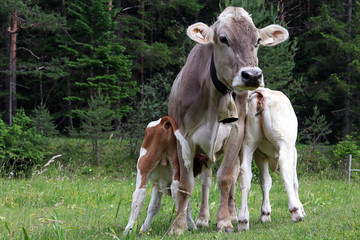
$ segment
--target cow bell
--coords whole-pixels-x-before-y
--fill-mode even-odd
[[[230,123],[235,121],[238,120],[238,114],[235,102],[231,92],[229,92],[223,96],[220,100],[218,111],[218,121],[222,123]]]

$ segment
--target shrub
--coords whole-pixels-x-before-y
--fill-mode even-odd
[[[14,117],[13,124],[10,128],[4,124],[2,120],[0,120],[0,146],[1,174],[6,175],[10,173],[18,175],[23,173],[26,177],[35,165],[39,164],[44,155],[42,148],[44,142],[42,136],[38,134],[29,117],[25,115],[24,111],[21,108]]]
[[[360,156],[360,138],[355,132],[354,134],[346,136],[347,137],[343,140],[337,143],[334,148],[333,153],[335,157],[334,160],[334,164],[338,167],[343,170],[347,170],[348,162],[348,157],[351,153],[354,159],[358,159]]]

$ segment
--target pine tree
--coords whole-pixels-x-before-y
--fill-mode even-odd
[[[360,87],[358,79],[360,69],[358,60],[360,56],[359,25],[360,18],[359,14],[360,6],[360,1],[353,1],[351,5],[336,1],[328,1],[328,3],[321,6],[319,15],[310,19],[311,23],[312,29],[303,35],[302,38],[307,43],[303,45],[301,55],[307,57],[302,57],[297,70],[302,72],[305,79],[308,83],[304,90],[311,99],[311,103],[318,102],[320,111],[326,113],[327,120],[335,123],[333,125],[336,138],[343,138],[348,134],[359,129],[359,97],[356,90]],[[337,126],[342,126],[342,128],[336,127]]]
[[[116,118],[115,113],[111,108],[110,100],[101,93],[100,88],[97,93],[88,100],[88,108],[81,110],[76,110],[72,111],[82,120],[82,125],[78,134],[75,134],[75,136],[83,137],[87,139],[91,139],[92,143],[92,149],[96,165],[98,165],[100,161],[99,153],[100,154],[102,147],[102,145],[99,140],[104,139],[105,136],[110,136],[109,132],[114,129],[112,125],[112,121]]]
[[[87,0],[77,0],[68,2],[67,14],[69,30],[67,32],[67,41],[63,36],[61,47],[66,50],[69,57],[66,62],[70,68],[69,75],[71,77],[70,96],[63,98],[80,108],[91,98],[95,96],[97,90],[101,89],[102,93],[108,96],[113,108],[116,112],[118,118],[121,119],[123,115],[131,109],[128,102],[129,98],[134,96],[138,90],[135,81],[130,81],[131,73],[130,69],[131,65],[131,61],[124,54],[125,48],[116,41],[115,30],[115,26],[112,20],[112,12],[108,5],[109,1]]]

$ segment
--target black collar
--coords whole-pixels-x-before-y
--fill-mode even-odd
[[[212,51],[211,61],[210,70],[210,72],[211,78],[214,85],[217,90],[223,94],[225,94],[229,92],[230,91],[218,78],[216,73],[216,69],[214,64],[213,53]]]

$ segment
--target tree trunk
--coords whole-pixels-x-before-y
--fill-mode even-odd
[[[73,120],[71,114],[72,105],[72,101],[71,100],[67,100],[67,111],[69,115],[68,119],[68,123],[70,128],[73,128]],[[67,96],[68,97],[72,96],[71,95],[71,85],[70,78],[67,77],[66,80]]]
[[[61,16],[64,16],[66,19],[66,0],[61,0]]]
[[[16,90],[16,71],[17,67],[16,58],[16,53],[17,45],[16,47],[17,39],[17,35],[19,30],[18,26],[19,22],[18,15],[18,11],[17,9],[12,13],[11,20],[11,27],[8,28],[8,32],[11,34],[10,45],[10,55],[9,88],[9,107],[8,105],[9,113],[9,126],[12,126],[12,121],[13,111],[17,109]]]
[[[342,137],[345,138],[350,132],[350,97],[348,92],[344,92],[344,107],[345,111],[344,113],[343,122]],[[352,0],[348,0],[347,7],[347,33],[349,37],[350,40],[351,38],[351,30],[352,10]],[[350,84],[351,80],[351,76],[350,71],[351,71],[350,67],[351,57],[348,53],[346,59],[346,80],[347,84]]]

